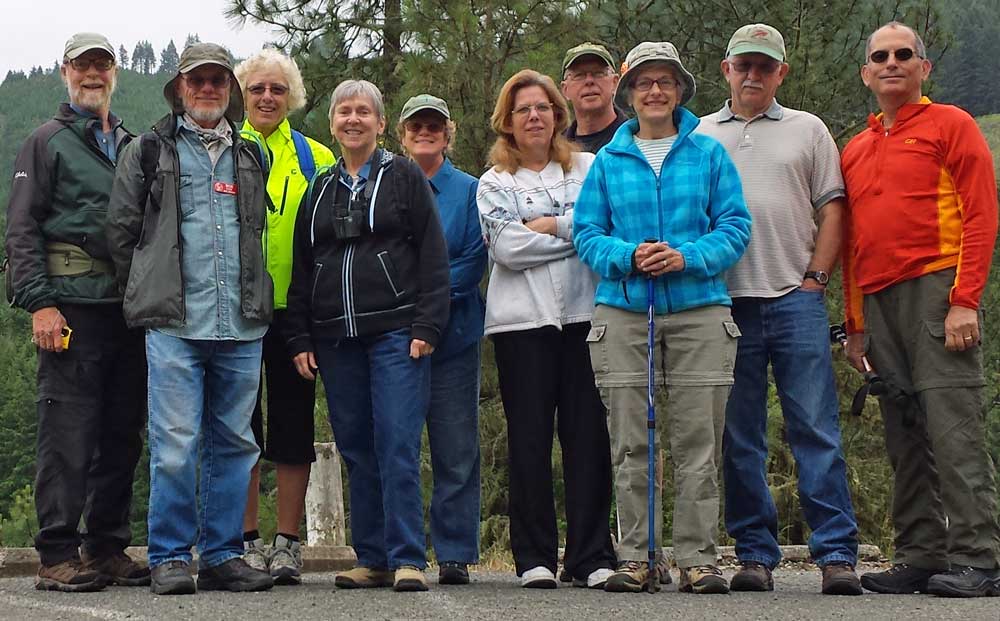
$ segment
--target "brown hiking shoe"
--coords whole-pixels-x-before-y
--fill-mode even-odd
[[[648,562],[634,561],[621,561],[616,570],[606,581],[603,589],[608,592],[640,592],[645,588],[649,571]],[[654,580],[654,587],[657,592],[660,588],[660,580]]]
[[[732,591],[749,591],[758,592],[773,591],[774,587],[772,573],[768,567],[760,563],[752,561],[742,561],[741,568],[733,577],[730,583],[730,587]]]
[[[397,569],[394,574],[394,582],[393,587],[396,592],[420,591],[428,591],[427,582],[423,572],[420,568],[410,565],[404,565]]]
[[[367,588],[390,587],[394,586],[394,572],[384,568],[376,568],[356,567],[350,570],[338,573],[335,577],[335,586],[339,588],[351,589],[362,588]]]
[[[85,569],[97,571],[106,577],[108,583],[123,586],[150,586],[150,570],[147,564],[134,560],[123,551],[120,550],[106,556],[91,558],[84,552],[82,562]]]
[[[678,586],[678,591],[700,594],[725,594],[729,593],[729,587],[719,568],[713,565],[703,565],[686,568],[680,568],[680,576]]]
[[[832,563],[822,567],[822,593],[833,595],[862,595],[863,592],[861,583],[853,567],[846,563]]]
[[[48,566],[44,565],[40,566],[35,582],[35,588],[39,590],[50,590],[68,592],[90,592],[102,590],[106,585],[107,578],[97,571],[84,568],[80,559],[71,558],[54,565]]]

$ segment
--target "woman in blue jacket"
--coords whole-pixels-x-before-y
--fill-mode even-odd
[[[675,469],[675,490],[673,542],[681,592],[728,593],[728,585],[716,565],[716,540],[719,508],[718,473],[726,403],[732,383],[738,332],[722,273],[740,258],[749,239],[750,221],[736,169],[721,144],[709,137],[692,133],[700,120],[682,106],[695,94],[695,79],[682,65],[673,44],[642,42],[628,54],[615,98],[633,108],[637,117],[623,125],[595,160],[577,200],[574,220],[575,242],[581,260],[600,275],[592,330],[588,338],[595,377],[609,411],[612,460],[621,532],[618,570],[605,584],[606,591],[640,591],[645,580],[648,538],[646,390],[647,374],[647,278],[654,278],[656,382],[669,388],[666,422]],[[662,532],[662,511],[656,511],[656,533]],[[657,481],[657,505],[662,506]]]
[[[478,288],[487,264],[487,253],[482,238],[476,200],[477,179],[455,168],[447,155],[454,141],[455,127],[445,100],[423,93],[404,103],[396,132],[406,153],[423,171],[434,194],[448,249],[450,272],[450,319],[431,358],[431,386],[427,425],[433,475],[433,493],[430,510],[431,537],[439,564],[439,584],[466,584],[470,581],[467,566],[478,562],[480,511],[480,458],[478,428],[480,341],[484,330],[485,302]]]

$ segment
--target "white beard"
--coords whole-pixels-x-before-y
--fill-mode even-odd
[[[79,107],[92,112],[98,113],[109,107],[111,97],[116,87],[117,80],[113,77],[106,87],[100,90],[88,89],[82,87],[74,88],[69,85],[67,86],[71,102]]]
[[[228,100],[218,106],[210,108],[200,107],[186,110],[187,114],[198,123],[216,123],[222,119],[228,106]]]

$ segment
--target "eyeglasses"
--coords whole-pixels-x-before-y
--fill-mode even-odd
[[[103,72],[108,71],[115,66],[115,62],[112,58],[104,57],[92,58],[80,57],[65,61],[78,71],[87,71],[92,66],[99,71]]]
[[[207,81],[214,88],[221,88],[229,84],[229,78],[228,74],[216,74],[208,77],[197,75],[186,75],[183,76],[186,83],[191,87],[195,89],[201,89]]]
[[[530,115],[531,111],[534,110],[540,115],[549,113],[553,111],[553,105],[549,102],[542,102],[534,104],[522,106],[514,109],[513,114],[517,116],[526,116]]]
[[[894,56],[897,61],[902,62],[908,61],[915,56],[923,58],[911,48],[900,48],[895,50],[876,50],[872,52],[869,57],[870,61],[875,64],[881,64],[888,61],[890,54]]]
[[[672,78],[663,78],[655,80],[648,78],[640,78],[634,82],[632,88],[637,91],[642,92],[647,92],[651,90],[655,83],[661,91],[672,90],[678,86],[678,82]]]
[[[750,73],[752,69],[756,68],[757,72],[762,75],[770,75],[776,72],[780,66],[779,62],[772,60],[768,61],[756,62],[741,60],[729,61],[729,67],[738,73],[745,74]]]
[[[289,92],[289,88],[287,86],[279,84],[255,84],[250,86],[247,90],[250,94],[257,96],[263,95],[266,91],[270,91],[272,95],[279,97],[283,96]]]
[[[404,126],[407,132],[418,133],[425,128],[432,133],[441,133],[444,129],[444,124],[438,121],[425,122],[417,121],[406,121]]]
[[[590,71],[570,72],[566,74],[566,79],[571,82],[583,82],[589,79],[596,80],[611,76],[611,73],[607,67],[601,70]]]

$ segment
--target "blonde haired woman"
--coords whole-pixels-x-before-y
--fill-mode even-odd
[[[595,275],[578,260],[572,239],[573,206],[594,155],[579,152],[561,135],[570,122],[567,104],[550,77],[526,69],[512,76],[502,88],[492,116],[492,126],[498,136],[489,156],[493,167],[481,177],[476,198],[493,266],[488,289],[485,332],[493,338],[501,392],[508,429],[510,493],[509,504],[511,545],[522,587],[555,589],[558,539],[552,484],[551,456],[553,431],[556,426],[563,455],[567,533],[564,563],[576,586],[602,588],[615,562],[608,524],[611,480],[609,442],[604,410],[595,385],[586,341],[592,313]]]

